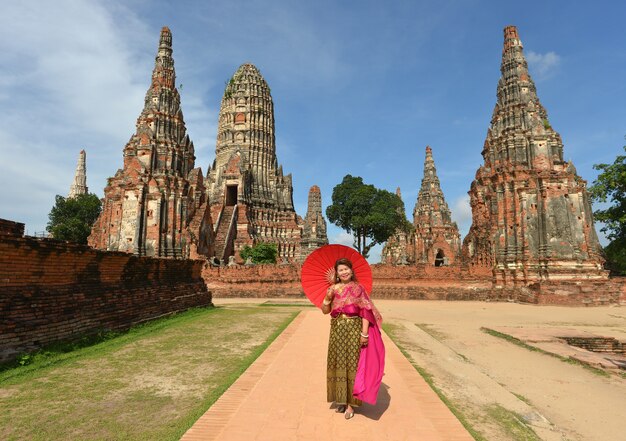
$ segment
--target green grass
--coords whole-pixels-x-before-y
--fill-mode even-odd
[[[439,388],[434,383],[432,375],[425,369],[417,364],[405,348],[411,346],[410,342],[402,340],[398,332],[399,326],[387,323],[383,323],[383,329],[398,347],[403,354],[409,361],[430,387],[438,396],[442,401],[461,423],[464,427],[476,441],[488,441],[485,437],[471,425],[466,416],[451,400],[447,398]]]
[[[532,405],[529,399],[526,397],[520,394],[518,394],[514,392],[512,392],[517,398],[525,403],[530,406],[532,406]]]
[[[121,335],[107,336],[95,344],[66,352],[41,352],[30,365],[6,370],[0,374],[0,440],[124,439],[129,440],[177,440],[222,394],[287,326],[302,308],[267,307],[232,305],[225,307],[193,310],[136,327]]]
[[[259,306],[266,307],[314,307],[316,306],[311,303],[299,302],[295,302],[291,303],[287,302],[279,303],[281,302],[267,302],[259,305]]]
[[[441,342],[442,342],[447,339],[447,335],[433,328],[433,325],[429,324],[421,323],[415,323],[415,327],[416,326],[423,331],[435,339]]]
[[[569,364],[580,366],[592,373],[599,376],[606,377],[610,377],[610,374],[604,370],[591,366],[576,359],[555,354],[530,345],[510,335],[485,327],[481,327],[481,331],[493,336],[503,339],[518,346],[526,349],[530,351],[536,352],[554,357]]]
[[[495,421],[505,432],[509,434],[517,441],[542,441],[533,430],[524,422],[524,418],[518,414],[503,407],[497,404],[487,406],[486,411],[491,421]]]

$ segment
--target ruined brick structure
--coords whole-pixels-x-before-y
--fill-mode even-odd
[[[257,68],[251,64],[242,64],[228,83],[223,96],[219,116],[215,161],[207,173],[206,184],[210,201],[212,218],[215,222],[215,257],[224,260],[233,255],[238,258],[241,247],[262,242],[277,243],[279,260],[297,260],[300,256],[302,220],[295,212],[293,202],[292,176],[283,174],[282,166],[279,166],[276,154],[274,114],[273,102],[268,85]]]
[[[413,223],[415,230],[414,261],[437,266],[454,264],[459,259],[461,248],[461,240],[457,225],[451,218],[451,212],[444,197],[436,171],[431,147],[427,145],[424,166],[424,174],[416,203],[413,212]]]
[[[85,150],[81,150],[79,154],[79,158],[77,164],[74,179],[69,191],[68,198],[73,198],[79,195],[88,193],[88,188],[86,182],[86,154]]]
[[[438,266],[456,264],[460,257],[461,245],[460,235],[456,223],[451,220],[451,212],[444,197],[433,159],[431,146],[427,146],[423,177],[413,213],[413,220],[414,232],[409,235],[402,231],[398,231],[387,243],[383,249],[382,262],[394,265],[412,263],[417,263]],[[398,188],[397,195],[401,196]]]
[[[318,248],[329,243],[327,235],[327,225],[322,213],[322,201],[320,188],[315,185],[310,188],[308,196],[308,207],[304,222],[301,243],[301,253],[300,260],[304,261],[308,255]]]
[[[413,256],[414,244],[414,237],[406,232],[404,229],[400,228],[388,239],[383,247],[381,254],[381,262],[386,264],[395,265],[405,265],[414,262],[414,258],[409,261],[409,256]],[[402,200],[401,190],[399,186],[396,190],[396,195]],[[406,219],[406,214],[403,205],[401,211],[402,216]]]
[[[497,100],[482,152],[484,163],[478,170],[469,192],[472,211],[472,226],[463,246],[463,252],[471,265],[492,268],[495,286],[523,285],[536,281],[559,280],[606,279],[608,273],[602,269],[603,260],[594,226],[591,207],[585,181],[578,176],[573,164],[563,160],[563,144],[560,136],[550,125],[546,111],[539,101],[534,83],[529,74],[521,42],[514,26],[504,28],[504,44],[501,67],[502,76],[497,86]]]
[[[88,243],[96,249],[130,252],[141,256],[192,257],[199,255],[211,255],[213,251],[212,227],[202,172],[199,168],[194,168],[195,160],[194,147],[187,134],[180,102],[180,96],[175,84],[176,78],[172,53],[172,34],[165,26],[161,33],[151,84],[146,94],[144,108],[137,120],[135,134],[131,136],[123,151],[124,165],[108,182],[102,212],[92,230]]]

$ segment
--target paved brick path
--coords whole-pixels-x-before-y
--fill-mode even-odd
[[[386,351],[386,370],[376,406],[363,405],[352,420],[345,421],[343,414],[337,414],[326,401],[325,368],[329,321],[319,310],[308,310],[300,313],[292,323],[196,423],[183,437],[184,441],[201,440],[240,441],[263,440],[273,441],[290,440],[326,440],[330,439],[391,441],[412,440],[473,441],[472,437],[430,388],[386,335],[383,335]]]

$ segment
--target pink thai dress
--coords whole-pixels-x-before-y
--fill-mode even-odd
[[[358,406],[363,401],[375,405],[384,370],[385,349],[382,341],[381,330],[382,317],[371,301],[363,287],[357,283],[353,282],[346,285],[340,292],[336,290],[331,306],[331,329],[329,340],[327,367],[327,398],[329,402]],[[362,347],[360,343],[360,336],[363,317],[369,322],[369,338],[367,346]]]

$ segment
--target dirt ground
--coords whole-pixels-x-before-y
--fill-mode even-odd
[[[376,302],[385,322],[393,326],[395,337],[417,364],[431,375],[434,383],[480,434],[490,441],[511,440],[586,441],[626,440],[626,380],[616,375],[602,376],[582,367],[539,352],[533,352],[481,331],[481,327],[566,327],[626,339],[626,307],[603,307],[581,308],[527,305],[512,303],[380,300]],[[249,303],[286,302],[282,299],[215,299],[215,304],[242,302]],[[536,437],[516,428],[517,424],[529,426],[536,433]]]
[[[480,327],[566,327],[626,339],[626,307],[577,308],[506,303],[425,301],[385,301],[376,302],[385,321],[394,326],[405,348],[415,362],[432,375],[435,384],[467,417],[471,424],[489,440],[526,439],[519,436],[512,436],[505,423],[495,424],[494,410],[503,408],[519,416],[544,440],[600,441],[611,440],[626,440],[626,380],[616,375],[602,376],[579,365],[571,364],[539,352],[533,352],[481,331]]]

